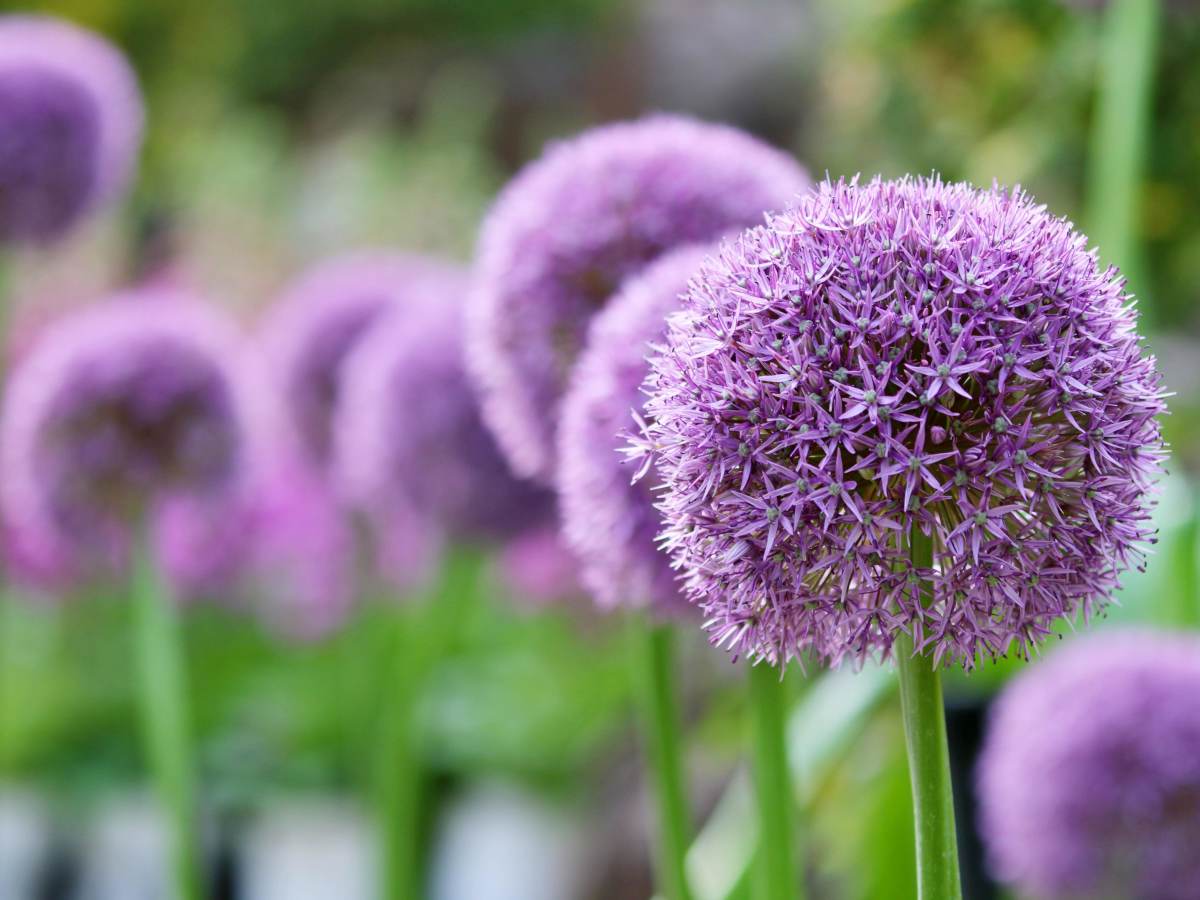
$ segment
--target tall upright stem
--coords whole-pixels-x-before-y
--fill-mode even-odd
[[[633,616],[631,624],[631,645],[641,711],[643,738],[655,796],[658,834],[657,863],[659,886],[666,900],[691,900],[685,867],[685,858],[690,836],[689,817],[681,750],[680,721],[675,674],[674,634],[671,626],[655,624],[640,616]]]
[[[1147,149],[1160,15],[1160,0],[1111,0],[1106,9],[1099,66],[1097,104],[1091,140],[1086,219],[1090,237],[1100,249],[1104,259],[1120,265],[1134,291],[1144,290],[1141,254],[1137,239],[1138,199]]]
[[[383,668],[385,691],[377,780],[385,900],[417,900],[420,896],[420,822],[423,781],[415,722],[415,708],[418,695],[418,670],[414,657],[416,643],[410,633],[413,623],[412,610],[396,608],[391,620],[393,632]]]
[[[415,603],[389,603],[387,620],[393,632],[379,670],[384,673],[380,732],[375,774],[377,810],[381,830],[385,900],[419,900],[423,895],[423,841],[421,832],[425,779],[420,750],[419,705],[422,692],[437,659],[449,651],[477,593],[482,555],[471,552],[452,553],[444,560],[441,574],[425,596]]]
[[[901,702],[915,820],[918,891],[919,900],[961,900],[962,892],[958,858],[948,746],[940,676],[929,654],[915,654],[912,638],[903,634],[896,642],[894,650],[899,672]],[[933,543],[914,527],[911,543],[911,563],[926,570],[932,566]],[[929,590],[927,583],[921,583],[921,604],[929,603]]]
[[[172,875],[176,900],[199,900],[202,895],[199,861],[198,828],[191,753],[188,697],[182,635],[175,600],[157,568],[144,533],[136,546],[131,588],[135,623],[134,636],[142,732],[146,756],[158,798],[169,818]]]
[[[785,730],[785,689],[779,669],[764,663],[750,667],[749,680],[753,741],[753,777],[759,820],[759,852],[756,884],[760,900],[799,900],[803,895],[795,864],[796,840],[793,821],[794,798],[786,753]]]
[[[1200,628],[1200,571],[1197,558],[1197,543],[1200,536],[1200,495],[1194,490],[1188,490],[1188,500],[1187,519],[1181,527],[1176,538],[1178,545],[1171,558],[1174,562],[1176,581],[1176,601],[1173,605],[1173,620],[1167,624],[1189,629]]]

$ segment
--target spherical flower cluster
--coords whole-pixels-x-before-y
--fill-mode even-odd
[[[582,596],[577,559],[566,546],[557,528],[551,524],[527,529],[506,542],[497,559],[498,575],[515,602],[525,608],[542,608]]]
[[[463,308],[453,291],[430,297],[418,313],[393,316],[378,325],[347,360],[335,429],[337,477],[352,504],[386,520],[400,513],[411,523],[414,517],[448,537],[466,540],[492,540],[512,534],[550,515],[551,503],[547,493],[513,477],[481,419],[477,402],[465,375],[461,334]]]
[[[123,191],[134,166],[142,132],[143,108],[135,76],[121,53],[100,37],[62,21],[43,16],[15,15],[0,17],[0,243],[49,241],[61,235],[89,210]]]
[[[558,432],[559,498],[565,536],[581,563],[584,583],[602,607],[648,606],[660,612],[674,612],[685,606],[668,556],[655,545],[663,521],[654,506],[651,477],[632,481],[633,470],[621,453],[631,422],[631,411],[640,412],[645,398],[640,389],[648,371],[647,357],[652,345],[665,337],[667,316],[680,307],[680,296],[705,256],[705,248],[689,245],[667,253],[636,276],[632,276],[591,323],[587,343],[576,366],[562,406],[562,421]]]
[[[173,493],[163,497],[156,506],[151,525],[155,556],[161,571],[176,597],[185,602],[204,600],[232,600],[237,594],[237,583],[247,564],[255,534],[246,496],[241,492],[220,494]]]
[[[356,588],[356,545],[352,528],[327,480],[293,453],[281,451],[274,456],[276,463],[252,494],[249,528],[251,548],[246,566],[251,601],[269,628],[283,637],[296,640],[315,640],[331,634],[343,623],[353,607]]]
[[[364,250],[337,257],[316,265],[288,289],[266,324],[264,336],[273,369],[279,373],[280,387],[287,413],[307,454],[319,465],[326,464],[332,449],[331,420],[339,397],[342,363],[382,314],[406,303],[408,297],[418,296],[439,303],[445,295],[464,290],[462,275],[443,263],[397,253]]]
[[[162,498],[180,492],[211,496],[238,490],[257,457],[254,424],[259,396],[244,374],[247,358],[237,330],[215,311],[181,298],[138,295],[123,296],[63,320],[46,333],[11,375],[0,429],[3,496],[7,520],[36,535],[51,537],[94,554],[120,553],[132,525],[153,513]]]
[[[660,503],[667,524],[663,537],[716,643],[776,663],[809,646],[832,661],[889,649],[900,632],[910,635],[918,651],[971,666],[979,656],[1019,651],[1042,638],[1059,616],[1092,612],[1106,601],[1124,567],[1143,564],[1142,544],[1151,538],[1152,483],[1164,453],[1157,416],[1165,409],[1155,362],[1140,351],[1132,306],[1116,269],[1101,270],[1084,237],[1023,194],[908,178],[894,182],[823,184],[796,207],[726,245],[693,279],[682,310],[670,320],[666,347],[652,360],[643,451],[650,453],[666,488]],[[923,561],[925,542],[932,543],[932,562]]]
[[[518,473],[550,482],[554,476],[554,437],[560,399],[591,318],[628,276],[674,245],[711,240],[725,232],[759,222],[765,210],[782,206],[810,184],[805,173],[791,158],[734,129],[674,116],[660,116],[603,127],[554,146],[522,171],[503,192],[483,225],[467,326],[471,371],[482,392],[485,418]]]
[[[1200,756],[1195,750],[1200,743],[1200,643],[1196,638],[1137,633],[1087,637],[1027,671],[1009,686],[993,711],[978,773],[982,831],[996,875],[1031,897],[1059,900],[1069,898],[1116,897],[1161,900],[1188,900],[1200,895]]]

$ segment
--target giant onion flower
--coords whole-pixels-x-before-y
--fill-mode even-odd
[[[689,279],[704,257],[704,249],[690,245],[670,252],[629,279],[591,323],[588,339],[563,400],[562,422],[558,432],[559,496],[565,536],[581,563],[583,582],[601,605],[610,609],[620,605],[649,606],[663,613],[685,607],[669,557],[656,546],[655,538],[662,524],[648,478],[633,483],[629,463],[620,453],[633,411],[640,411],[644,400],[641,389],[648,370],[647,358],[652,343],[660,343],[665,334],[667,316],[678,308]]]
[[[1106,896],[1150,900],[1186,900],[1200,895],[1200,743],[1200,644],[1195,637],[1134,633],[1084,638],[1022,674],[1004,691],[992,714],[978,773],[982,831],[996,874],[1030,896],[1050,900]]]
[[[516,176],[501,195],[483,224],[467,325],[470,367],[482,393],[485,418],[518,474],[550,481],[554,476],[554,438],[560,400],[592,316],[620,286],[624,278],[675,245],[711,240],[726,232],[761,221],[764,210],[781,206],[809,183],[804,170],[788,156],[735,129],[673,116],[659,116],[602,127],[553,146]]]
[[[49,241],[61,235],[89,211],[122,191],[135,165],[143,124],[142,102],[134,74],[122,54],[101,37],[51,17],[25,15],[0,16],[0,243]]]
[[[306,272],[287,290],[265,324],[264,337],[273,369],[277,372],[286,413],[307,456],[320,466],[326,465],[332,448],[331,421],[340,393],[343,361],[381,315],[406,304],[409,297],[421,297],[431,303],[441,302],[445,293],[463,291],[462,277],[447,265],[419,257],[383,251],[360,251],[328,259]]]
[[[461,280],[427,295],[419,309],[407,310],[378,324],[347,360],[335,427],[335,474],[350,503],[381,523],[400,521],[406,544],[428,529],[451,539],[495,541],[544,520],[552,508],[547,492],[514,478],[482,421],[474,392],[468,382],[463,361]],[[383,524],[384,538],[397,528]]]
[[[261,398],[244,374],[248,358],[237,330],[216,311],[177,297],[122,296],[60,321],[45,334],[11,375],[0,428],[3,496],[7,520],[35,535],[108,563],[124,552],[132,529],[152,517],[167,498],[179,494],[209,497],[239,491],[259,461],[255,427]]]
[[[1023,650],[1046,635],[1057,618],[1101,608],[1126,567],[1143,563],[1142,544],[1152,537],[1150,485],[1164,458],[1158,416],[1165,408],[1154,361],[1139,348],[1133,306],[1116,269],[1100,269],[1083,236],[1022,193],[909,178],[892,182],[828,183],[729,244],[696,275],[648,380],[646,449],[663,481],[664,540],[716,643],[778,663],[808,646],[831,660],[889,651],[898,634],[910,635],[917,652],[971,666],[979,656]],[[918,532],[933,543],[932,565],[913,565],[909,548]]]

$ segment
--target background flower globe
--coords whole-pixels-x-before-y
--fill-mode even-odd
[[[101,37],[63,21],[44,16],[12,15],[0,17],[0,243],[46,242],[59,237],[88,212],[124,191],[134,168],[142,134],[144,113],[135,75],[122,54]]]
[[[478,402],[466,376],[462,345],[464,276],[459,276],[436,291],[415,299],[420,305],[381,322],[347,360],[342,397],[336,416],[335,478],[350,503],[383,523],[399,520],[404,527],[383,526],[384,533],[400,531],[416,540],[421,532],[433,531],[451,540],[493,542],[547,520],[554,512],[550,493],[513,476],[481,419]]]
[[[590,320],[627,277],[673,246],[711,240],[723,233],[761,221],[764,210],[783,206],[811,183],[794,159],[735,129],[676,116],[662,115],[598,128],[552,146],[520,172],[504,190],[482,224],[468,318],[468,363],[481,393],[485,418],[517,473],[550,483],[554,477],[554,437],[560,401]]]
[[[260,445],[255,423],[261,422],[264,396],[249,373],[252,359],[235,326],[215,310],[178,295],[123,294],[59,322],[46,332],[10,376],[0,434],[3,440],[3,495],[6,519],[33,534],[97,558],[120,559],[138,519],[150,520],[158,505],[174,494],[215,497],[240,491],[260,463]]]
[[[1045,636],[1058,617],[1099,610],[1125,568],[1142,562],[1142,543],[1152,538],[1150,484],[1161,468],[1163,446],[1157,417],[1165,407],[1154,363],[1139,347],[1133,309],[1117,271],[1100,269],[1083,236],[1022,193],[910,178],[893,182],[825,183],[787,211],[727,244],[696,276],[648,378],[650,424],[644,442],[663,480],[664,538],[716,643],[777,663],[809,646],[832,661],[889,651],[897,634],[909,634],[918,651],[971,666],[979,656],[1021,651]],[[909,547],[919,533],[933,543],[932,564],[912,565]],[[933,593],[922,603],[916,588],[923,583]]]
[[[1195,637],[1134,632],[1105,634],[1081,639],[1023,673],[1002,693],[992,713],[978,772],[981,831],[996,875],[1024,893],[1036,898],[1121,897],[1183,900],[1200,894],[1200,857],[1195,853],[1200,829],[1200,758],[1194,750],[1200,743],[1200,644]]]
[[[645,398],[640,389],[647,373],[651,346],[665,337],[667,316],[680,307],[680,296],[707,253],[704,246],[688,245],[669,252],[628,280],[592,321],[587,340],[563,401],[562,421],[558,434],[558,490],[565,537],[580,561],[584,583],[600,605],[611,610],[619,606],[648,607],[664,615],[687,609],[668,556],[657,548],[656,536],[663,523],[654,505],[653,476],[632,480],[635,469],[621,452],[631,425],[631,411],[640,412]]]
[[[461,276],[448,265],[427,258],[386,251],[356,251],[323,261],[302,274],[284,293],[263,325],[263,338],[272,367],[278,373],[279,389],[287,418],[295,430],[302,453],[324,468],[332,451],[331,423],[340,393],[343,362],[383,314],[404,305],[410,296],[428,297],[429,303],[440,302],[444,290],[462,291]]]

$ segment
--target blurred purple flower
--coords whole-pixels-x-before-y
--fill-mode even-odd
[[[548,525],[529,529],[519,534],[505,544],[498,558],[499,575],[517,604],[529,607],[541,607],[559,603],[581,595],[578,561],[566,546],[557,528]]]
[[[97,35],[55,18],[29,15],[0,16],[0,243],[49,241],[62,235],[86,212],[124,191],[135,164],[143,127],[143,107],[135,76],[121,52]]]
[[[11,374],[0,427],[2,483],[6,522],[25,533],[28,545],[59,545],[69,555],[83,558],[82,567],[122,565],[131,530],[139,517],[154,515],[160,503],[178,494],[213,497],[238,492],[259,463],[256,424],[263,419],[262,395],[248,373],[249,357],[234,325],[214,310],[184,298],[123,295],[61,321],[47,331]]]
[[[723,233],[761,221],[765,210],[782,206],[811,184],[802,168],[788,156],[735,129],[662,114],[638,121],[605,126],[553,146],[516,176],[500,195],[482,228],[467,325],[470,366],[483,398],[484,416],[518,474],[550,481],[554,476],[554,437],[560,400],[590,320],[629,275],[675,245],[712,240]]]
[[[640,389],[649,369],[647,359],[652,343],[661,343],[665,336],[667,316],[681,307],[680,297],[706,254],[706,248],[690,245],[670,252],[627,281],[591,323],[587,340],[562,404],[562,419],[558,434],[559,500],[567,542],[582,563],[582,579],[599,604],[605,608],[649,606],[661,613],[677,613],[686,606],[668,556],[655,545],[663,520],[654,506],[651,477],[632,482],[634,470],[619,452],[645,399]]]
[[[1046,635],[1057,618],[1101,608],[1127,566],[1144,564],[1143,543],[1152,537],[1150,485],[1165,453],[1157,417],[1165,408],[1154,361],[1140,352],[1132,306],[1116,269],[1101,270],[1084,237],[1023,194],[908,178],[894,182],[823,184],[791,210],[731,242],[694,277],[682,311],[671,318],[665,350],[652,359],[647,433],[639,443],[665,481],[663,541],[684,574],[687,595],[701,606],[714,643],[777,663],[809,645],[832,661],[889,650],[898,633],[910,633],[918,649],[971,666],[979,656],[1022,651]],[[913,570],[907,547],[915,528],[934,538],[934,567]],[[932,587],[929,603],[918,601],[918,580]]]
[[[269,627],[284,637],[301,640],[321,639],[338,628],[348,616],[355,601],[357,548],[351,524],[325,478],[311,466],[284,451],[276,457],[276,464],[253,498],[253,545],[250,563],[251,599]]]
[[[324,467],[332,450],[331,420],[339,395],[343,361],[381,315],[407,303],[411,297],[430,303],[442,302],[445,292],[464,290],[462,276],[448,265],[423,258],[385,251],[360,251],[331,258],[311,268],[288,289],[264,325],[264,338],[273,368],[278,374],[286,411],[308,456]]]
[[[1005,690],[993,711],[978,771],[982,830],[996,874],[1033,898],[1121,897],[1160,900],[1189,900],[1200,895],[1200,704],[1200,643],[1193,635],[1106,634],[1080,640],[1023,673]]]
[[[337,477],[351,504],[387,521],[400,514],[405,533],[432,529],[451,539],[493,541],[516,533],[551,516],[552,500],[546,491],[514,478],[481,420],[476,398],[468,383],[463,364],[461,280],[430,294],[419,313],[393,316],[378,325],[347,360],[335,429]]]
[[[155,510],[152,528],[156,554],[163,572],[181,600],[217,600],[229,602],[240,599],[237,584],[249,561],[253,544],[257,536],[247,497],[242,491],[233,495],[223,492],[217,496],[177,493],[164,497]]]

